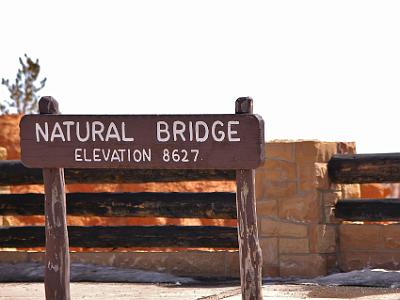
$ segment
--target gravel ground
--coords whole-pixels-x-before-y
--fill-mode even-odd
[[[126,300],[130,299],[141,300],[153,299],[170,300],[174,299],[181,300],[241,300],[240,289],[238,286],[188,286],[170,285],[119,283],[71,283],[71,298],[74,300],[107,300]],[[292,300],[299,299],[321,299],[325,300],[334,299],[360,299],[364,300],[387,299],[395,300],[400,299],[400,289],[388,288],[335,286],[297,285],[288,285],[278,284],[264,286],[264,299]],[[43,283],[0,283],[0,300],[15,300],[28,299],[33,300],[44,299],[44,290]]]

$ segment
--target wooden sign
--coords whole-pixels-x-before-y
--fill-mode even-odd
[[[66,210],[64,167],[77,168],[204,169],[236,169],[237,190],[236,195],[238,223],[238,234],[242,298],[246,300],[262,300],[262,255],[259,243],[255,202],[255,168],[260,165],[264,157],[264,124],[262,118],[253,114],[252,98],[245,97],[237,99],[235,105],[235,115],[185,115],[109,116],[59,115],[58,102],[51,97],[42,97],[38,104],[41,115],[29,115],[23,117],[20,124],[21,152],[22,162],[28,167],[42,167],[45,190],[46,244],[45,275],[46,300],[70,300],[70,264]]]
[[[253,169],[259,166],[263,160],[264,154],[264,124],[262,118],[256,115],[249,114],[235,115],[77,115],[25,115],[20,124],[21,148],[21,160],[26,167],[52,168],[117,168],[150,169]]]

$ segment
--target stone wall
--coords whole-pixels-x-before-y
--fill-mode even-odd
[[[368,267],[373,268],[382,268],[398,270],[400,263],[400,224],[342,224],[340,227],[340,270],[347,271],[359,269]]]
[[[292,276],[312,277],[323,275],[338,268],[338,249],[337,245],[338,231],[338,223],[333,217],[333,208],[337,200],[342,197],[359,197],[360,193],[359,185],[334,185],[329,182],[327,171],[327,163],[333,154],[340,153],[355,153],[355,143],[343,143],[308,141],[277,141],[266,144],[266,160],[262,167],[257,170],[256,176],[257,210],[259,225],[260,241],[263,252],[263,275],[288,277]]]

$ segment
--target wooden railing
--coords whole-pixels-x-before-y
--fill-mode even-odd
[[[67,193],[67,214],[77,216],[126,217],[204,218],[211,219],[236,219],[236,193],[217,192],[213,193],[145,193]],[[207,226],[68,226],[70,246],[94,248],[142,247],[227,248],[238,248],[237,227]],[[114,183],[163,182],[195,180],[235,180],[235,171],[225,170],[143,170],[121,169],[65,169],[65,178],[67,183]],[[19,226],[17,227],[0,227],[0,248],[14,247],[21,248],[45,247],[45,229],[41,226]],[[44,194],[0,194],[0,215],[25,216],[44,214]],[[6,186],[11,185],[43,184],[42,169],[27,169],[18,161],[0,161],[0,185]]]
[[[365,183],[387,183],[400,182],[400,153],[389,153],[387,154],[363,154],[341,155],[334,155],[328,163],[328,169],[330,180],[334,183],[342,184]],[[338,201],[335,208],[335,216],[338,218],[351,221],[400,221],[400,199],[344,199]]]

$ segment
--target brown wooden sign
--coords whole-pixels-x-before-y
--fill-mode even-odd
[[[264,124],[262,118],[256,115],[249,114],[235,115],[25,115],[20,124],[21,146],[21,161],[28,167],[53,168],[117,168],[150,169],[254,169],[263,161],[264,153]]]

